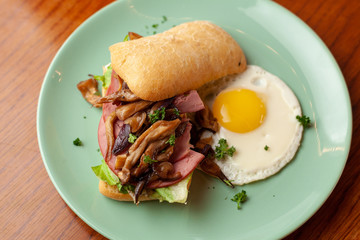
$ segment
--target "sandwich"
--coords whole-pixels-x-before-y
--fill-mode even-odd
[[[105,67],[103,76],[93,76],[89,79],[78,84],[78,88],[86,100],[96,107],[103,107],[98,130],[98,139],[101,152],[104,159],[101,165],[92,168],[100,180],[99,191],[105,196],[120,201],[133,201],[137,204],[141,201],[152,200],[185,203],[187,198],[193,172],[197,168],[220,179],[228,185],[233,186],[214,161],[214,152],[204,138],[200,139],[200,133],[205,129],[215,133],[219,127],[211,111],[203,102],[197,91],[202,85],[228,75],[240,73],[246,69],[246,61],[244,53],[236,41],[225,31],[216,25],[206,21],[195,21],[178,25],[165,32],[146,37],[133,33],[129,33],[129,41],[124,41],[110,46],[111,63]],[[103,95],[97,94],[97,80],[103,81]]]

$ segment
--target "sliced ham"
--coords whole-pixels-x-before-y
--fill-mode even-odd
[[[174,147],[174,151],[171,157],[171,162],[176,162],[181,159],[183,158],[189,153],[190,149],[192,146],[190,143],[190,137],[191,137],[190,133],[192,126],[193,125],[189,122],[188,121],[185,130],[181,136],[176,139]]]
[[[116,74],[113,69],[111,77],[111,82],[106,92],[105,96],[112,94],[117,91],[118,91],[120,87],[120,83],[118,77],[117,79]],[[105,121],[108,115],[115,110],[117,106],[111,103],[103,103],[103,112],[102,117],[104,121]]]
[[[103,118],[101,118],[100,121],[98,129],[98,141],[100,149],[101,152],[103,156],[106,156],[107,144],[105,130],[105,123]],[[111,170],[116,174],[120,171],[115,169],[116,156],[112,155],[107,161],[107,163]],[[123,123],[123,122],[119,120],[114,123],[114,138],[116,139],[121,127]]]
[[[199,111],[205,108],[204,104],[196,90],[192,90],[182,95],[177,96],[174,101],[174,104],[178,110],[182,113],[186,113],[195,112]]]
[[[98,130],[98,141],[100,149],[101,152],[103,156],[106,156],[107,144],[105,130],[105,122],[106,118],[110,115],[111,112],[115,111],[115,110],[117,106],[112,104],[113,103],[103,103],[103,110],[101,118],[99,123]],[[105,95],[109,95],[117,91],[120,87],[120,83],[118,79],[115,74],[117,74],[113,71],[112,70],[111,82],[107,90]],[[115,169],[115,164],[116,158],[113,154],[108,160],[107,163],[111,170],[117,174],[118,170]],[[114,138],[116,139],[118,133],[122,124],[122,121],[117,120],[114,124]]]
[[[180,172],[182,176],[181,178],[173,181],[155,181],[146,187],[148,188],[158,188],[167,187],[179,182],[185,178],[192,172],[193,172],[199,163],[204,159],[204,155],[201,154],[192,150],[190,150],[188,154],[183,159],[179,160],[173,164],[174,168],[174,172]]]

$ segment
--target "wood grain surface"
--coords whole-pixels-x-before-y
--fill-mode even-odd
[[[10,1],[0,0],[0,72],[2,89],[0,96],[0,178],[2,183],[0,187],[0,227],[1,239],[101,239],[105,238],[92,229],[73,213],[61,198],[52,184],[43,165],[37,142],[36,129],[36,113],[38,97],[43,78],[50,63],[57,51],[69,35],[84,21],[95,12],[112,1],[108,0],[102,1],[78,0],[14,0]],[[351,97],[354,124],[352,145],[348,161],[341,179],[329,198],[316,214],[301,227],[284,239],[360,239],[360,164],[358,163],[360,138],[359,120],[360,114],[360,4],[360,0],[275,0],[280,4],[301,18],[320,36],[335,57],[345,77]]]

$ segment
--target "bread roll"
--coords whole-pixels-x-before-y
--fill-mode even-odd
[[[100,180],[99,183],[99,192],[103,194],[105,196],[115,200],[122,201],[134,201],[132,197],[128,194],[126,194],[120,193],[116,185],[113,186],[109,185],[105,182]],[[139,201],[155,200],[157,199],[152,198],[146,194],[146,193],[145,189],[142,194],[139,197]]]
[[[128,194],[126,194],[120,193],[116,185],[110,186],[112,185],[109,185],[105,182],[100,180],[99,183],[99,192],[105,196],[112,199],[119,201],[133,201],[133,198]],[[152,200],[156,200],[163,201],[163,199],[158,199],[160,198],[155,197],[154,190],[150,189],[144,189],[140,196],[139,197],[139,202],[144,201]],[[191,183],[192,176],[189,176],[183,180],[187,181],[186,186],[187,191],[189,190]],[[175,202],[184,203],[179,201],[179,198],[173,202]],[[173,197],[180,197],[178,193],[177,195]],[[176,184],[178,185],[182,183],[181,182]],[[186,197],[187,199],[187,195],[186,193]]]
[[[147,37],[125,42],[121,42],[110,46],[111,60],[111,64],[114,71],[126,82],[133,93],[144,100],[157,101],[171,97],[199,87],[208,82],[222,77],[228,75],[243,72],[246,68],[246,60],[243,52],[239,45],[229,34],[219,27],[207,21],[195,21],[182,24],[162,33]]]

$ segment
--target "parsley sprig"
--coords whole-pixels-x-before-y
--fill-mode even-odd
[[[146,155],[145,154],[143,161],[146,163],[151,164],[155,162],[159,162],[156,160],[151,158],[150,156]]]
[[[165,23],[167,21],[167,17],[166,16],[162,16],[163,20],[162,19],[161,23]]]
[[[229,147],[227,143],[226,139],[223,138],[218,141],[218,144],[220,145],[215,146],[215,157],[219,160],[224,159],[226,155],[233,156],[234,152],[236,151],[235,147]]]
[[[160,110],[155,110],[153,114],[149,114],[149,119],[151,123],[152,124],[159,120],[163,120],[165,117],[165,107],[161,107]]]
[[[302,125],[306,128],[309,128],[311,126],[311,122],[310,118],[305,115],[301,116],[297,115],[296,118],[301,124]]]
[[[137,136],[131,133],[130,133],[128,138],[128,142],[130,143],[134,143],[137,138]]]
[[[242,190],[242,191],[234,195],[232,199],[231,200],[237,203],[237,209],[241,209],[241,204],[245,202],[247,200],[247,196],[246,191]]]
[[[176,116],[179,116],[180,115],[180,111],[176,108],[175,109],[174,107],[173,112]]]
[[[175,141],[176,139],[174,134],[170,136],[170,137],[165,143],[170,145],[173,146],[175,145]]]
[[[81,140],[78,138],[76,138],[73,142],[74,145],[77,146],[82,146],[83,145]]]

